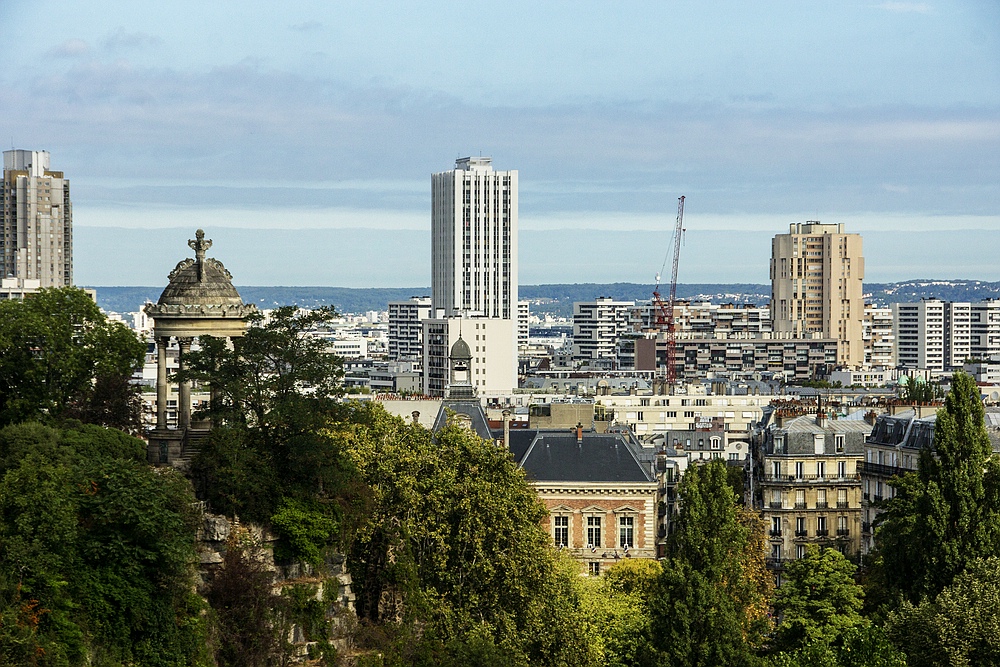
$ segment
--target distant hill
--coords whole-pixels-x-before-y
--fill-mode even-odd
[[[389,301],[430,294],[429,287],[375,288],[245,286],[237,288],[244,300],[264,309],[293,304],[309,308],[333,304],[339,312],[360,313],[372,310],[385,310]],[[582,283],[568,284],[520,285],[520,298],[531,301],[533,313],[547,313],[557,316],[571,316],[573,301],[586,301],[605,296],[618,300],[645,300],[650,298],[654,286],[631,283]],[[1000,283],[970,280],[911,280],[897,283],[867,283],[865,289],[869,299],[883,305],[899,302],[918,301],[923,298],[938,298],[954,301],[977,301],[1000,297]],[[677,296],[682,299],[766,305],[771,297],[769,284],[678,284]],[[139,310],[145,301],[158,299],[162,287],[98,287],[98,304],[109,312],[133,312]]]

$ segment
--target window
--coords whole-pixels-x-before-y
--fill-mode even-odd
[[[838,516],[838,535],[847,535],[848,531],[847,516]]]
[[[825,476],[825,462],[820,461],[816,463],[817,478],[822,480]]]
[[[600,562],[591,562],[588,564],[589,568],[589,574],[592,576],[600,576],[601,571],[600,566]]]
[[[721,449],[721,438],[717,437],[712,437],[710,440],[710,445],[711,449],[716,450]]]
[[[835,436],[835,445],[837,453],[843,453],[845,445],[845,435],[839,434]]]
[[[771,545],[771,558],[775,560],[781,560],[781,543],[776,543]]]
[[[771,494],[771,507],[778,508],[782,507],[782,494],[780,489],[772,489]]]
[[[814,434],[814,454],[821,454],[825,453],[825,434]]]
[[[838,461],[838,477],[844,479],[847,475],[847,465],[846,461]]]
[[[805,489],[796,489],[795,494],[795,498],[796,508],[801,509],[805,508],[806,504],[805,499]]]
[[[801,537],[806,536],[807,531],[806,528],[806,519],[803,517],[796,517],[796,537]]]
[[[825,536],[827,533],[827,525],[825,516],[821,516],[817,518],[817,535],[821,536]]]
[[[601,537],[601,529],[602,517],[598,516],[589,516],[587,519],[587,539],[588,545],[593,549],[599,548],[602,544]]]
[[[775,453],[784,453],[784,436],[775,436],[774,441],[774,449]]]
[[[817,495],[816,508],[825,508],[827,505],[827,500],[826,489],[819,489],[817,491]]]
[[[796,545],[796,558],[800,559],[805,557],[806,553],[806,549],[805,545]]]
[[[848,504],[847,489],[842,488],[837,490],[837,500],[838,508],[847,508]]]
[[[632,548],[634,545],[634,516],[621,516],[619,519],[619,546],[623,548]]]
[[[802,479],[804,476],[804,462],[799,461],[795,463],[795,477],[798,479]]]
[[[562,516],[554,516],[554,539],[557,546],[565,547],[568,546],[569,524],[569,517],[564,515]]]
[[[771,528],[770,536],[781,536],[781,517],[772,517]]]
[[[781,474],[781,465],[779,461],[772,461],[772,478],[780,478]]]

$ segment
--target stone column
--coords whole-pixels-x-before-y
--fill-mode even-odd
[[[169,344],[169,337],[163,336],[156,337],[157,357],[156,400],[156,429],[161,430],[167,428],[167,404],[168,396],[167,373],[167,348]]]
[[[190,381],[180,382],[179,388],[178,405],[178,428],[183,429],[190,427],[191,417],[191,385]],[[191,337],[179,338],[179,344],[180,350],[178,368],[180,372],[186,369],[186,357],[190,352],[192,341]]]

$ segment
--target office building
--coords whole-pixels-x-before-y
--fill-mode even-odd
[[[517,171],[494,171],[489,157],[470,157],[456,160],[455,169],[432,175],[432,317],[424,321],[425,394],[443,396],[448,378],[448,352],[461,336],[473,351],[471,379],[479,395],[506,393],[517,386],[518,294],[517,271],[517,238],[518,202]]]
[[[864,301],[863,296],[864,261],[861,235],[844,233],[843,224],[822,224],[816,220],[803,223],[792,223],[788,234],[778,234],[773,239],[770,273],[772,284],[771,306],[773,329],[776,333],[787,333],[799,337],[815,334],[838,341],[837,363],[842,366],[857,367],[864,363],[863,332]]]
[[[4,152],[4,174],[2,186],[2,222],[0,232],[0,278],[15,278],[28,281],[38,281],[41,288],[73,285],[72,260],[72,207],[69,194],[69,182],[61,171],[50,171],[50,154],[46,151],[10,150]]]

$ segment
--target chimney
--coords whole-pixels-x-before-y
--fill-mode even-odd
[[[505,447],[509,450],[510,422],[510,418],[511,412],[506,409],[502,411],[503,427],[503,442]]]
[[[576,428],[576,432],[577,440],[578,444],[582,444],[583,436],[583,429],[582,424],[578,422]]]

